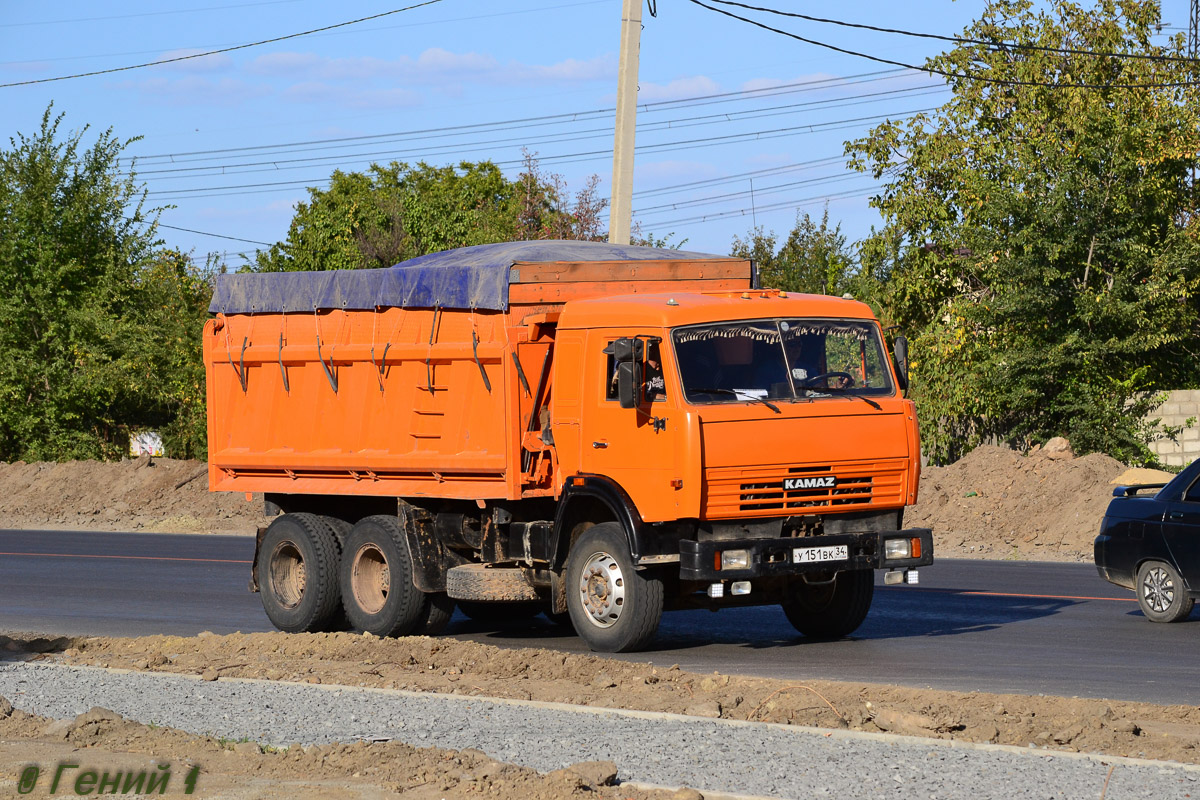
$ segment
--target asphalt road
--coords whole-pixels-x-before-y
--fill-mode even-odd
[[[625,658],[690,669],[791,679],[849,680],[951,689],[1060,695],[1195,704],[1200,675],[1200,609],[1186,623],[1159,626],[1143,619],[1131,594],[1103,582],[1090,564],[944,560],[921,570],[920,586],[879,587],[868,620],[850,640],[812,643],[794,632],[779,609],[773,607],[666,613],[654,650]],[[0,629],[66,635],[139,635],[272,630],[256,596],[246,591],[254,542],[248,537],[85,532],[0,531]],[[579,639],[540,618],[498,630],[458,615],[451,624],[448,635],[503,646],[533,646],[585,653]]]

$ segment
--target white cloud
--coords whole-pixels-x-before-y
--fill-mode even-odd
[[[333,107],[363,109],[400,108],[419,105],[423,97],[417,92],[403,89],[368,89],[348,90],[344,87],[322,82],[307,82],[289,87],[282,92],[282,98],[289,101],[316,104]]]
[[[501,63],[491,55],[472,52],[456,53],[440,48],[429,48],[415,58],[406,56],[392,60],[373,58],[353,58],[331,59],[304,53],[275,53],[255,59],[247,68],[251,73],[263,76],[311,81],[354,82],[381,80],[420,87],[433,86],[437,87],[464,82],[494,85],[515,85],[533,81],[572,83],[611,79],[615,76],[616,62],[611,54],[583,61],[571,59],[547,65],[528,64],[516,61]]]
[[[234,107],[272,94],[272,90],[266,86],[252,84],[229,78],[214,81],[203,77],[190,76],[176,80],[164,78],[156,78],[124,85],[156,100],[180,106],[195,106],[204,105]]]
[[[746,81],[738,88],[742,91],[754,91],[768,89],[796,84],[811,83],[836,79],[838,77],[827,73],[814,73],[790,78],[757,78]]]
[[[717,82],[706,76],[695,76],[676,79],[666,84],[660,84],[645,82],[639,84],[638,103],[659,102],[719,93],[723,90]]]

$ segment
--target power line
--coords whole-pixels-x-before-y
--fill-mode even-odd
[[[643,124],[641,131],[645,133],[661,130],[676,129],[790,114],[800,109],[821,106],[821,110],[835,109],[876,102],[883,98],[903,94],[910,96],[921,96],[946,90],[945,86],[920,86],[901,89],[754,109],[665,120]],[[383,150],[289,159],[274,159],[226,164],[215,164],[187,167],[179,166],[162,169],[137,170],[137,177],[144,178],[150,176],[207,177],[196,173],[226,174],[225,170],[237,170],[239,174],[280,171],[337,160],[373,158],[379,156],[398,157],[406,155],[392,150]],[[535,137],[481,140],[436,146],[440,150],[453,152],[480,147],[517,143],[526,146],[564,142],[611,136],[611,126]],[[397,134],[397,141],[429,138],[422,136]],[[441,136],[467,135],[467,131],[457,134],[447,132]],[[437,155],[427,150],[426,155]]]
[[[30,85],[106,74],[177,62],[245,49],[288,40],[373,20],[441,2],[443,0],[424,0],[424,2],[361,18],[306,31],[254,42],[209,51],[150,62],[83,73],[2,84],[0,88]]]
[[[663,220],[650,223],[659,228],[672,225],[679,225],[710,221],[740,216],[749,216],[753,213],[760,213],[792,207],[799,207],[813,204],[857,197],[867,196],[881,188],[880,184],[874,186],[848,190],[844,192],[783,201],[765,206],[758,206],[754,209],[744,208],[726,212],[720,212],[670,220]]]
[[[706,179],[671,185],[635,192],[634,197],[644,197],[660,195],[701,188],[744,180],[755,177],[809,169],[819,166],[827,166],[841,161],[844,157],[839,155],[808,161],[734,174],[718,178]]]
[[[1064,48],[961,37],[950,36],[883,27],[812,16],[800,13],[750,5],[732,0],[711,0],[711,2],[743,8],[749,10],[802,19],[814,22],[864,30],[963,44],[980,45],[996,51],[1023,50],[1071,55],[1082,55],[1168,62],[1198,63],[1194,56],[1157,55],[1144,53],[1105,52],[1073,48]]]
[[[760,141],[820,131],[833,131],[857,126],[861,123],[892,118],[905,119],[912,115],[936,110],[936,108],[924,108],[904,112],[900,115],[883,114],[773,129],[642,145],[637,146],[638,153],[655,153],[736,143],[747,140]],[[272,187],[279,189],[287,187],[308,186],[326,183],[328,179],[323,177],[315,180],[286,181],[202,187],[186,189],[162,189],[149,192],[151,196],[159,197],[213,196],[200,193],[220,192],[225,193],[233,190]],[[593,157],[611,157],[611,147],[606,149],[557,155],[539,156],[539,163],[570,162],[566,160],[589,160]],[[523,163],[523,159],[492,161],[497,166],[517,165]],[[409,157],[420,157],[426,154],[418,153]]]
[[[139,156],[137,160],[142,163],[151,160],[164,159],[172,163],[195,160],[189,157],[277,150],[282,153],[294,148],[314,149],[324,149],[315,146],[356,142],[376,141],[421,134],[441,134],[472,130],[500,130],[548,124],[563,124],[601,115],[612,115],[614,108],[601,108],[488,122],[374,134],[217,149]],[[836,78],[828,78],[784,84],[777,86],[638,104],[639,111],[650,113],[665,110],[670,106],[689,107],[717,103],[804,92],[900,78],[904,71],[897,69],[864,73]]]
[[[217,238],[256,244],[270,247],[272,243],[264,242],[203,231],[169,225],[159,222],[156,226],[163,228]]]
[[[215,10],[222,10],[255,6],[274,5],[297,2],[299,0],[263,0],[262,2],[240,3],[229,5],[160,11],[97,17],[86,17],[36,22],[6,23],[0,24],[0,28],[27,27],[46,25],[71,24],[81,22],[94,22],[156,16],[174,15]]]
[[[689,200],[636,209],[634,213],[649,214],[666,210],[677,210],[691,207],[714,204],[752,195],[766,195],[805,185],[821,185],[840,182],[860,177],[857,173],[845,174],[812,178],[748,190],[728,193]]]
[[[373,30],[383,31],[401,28],[425,26],[534,13],[604,3],[609,0],[582,0],[578,2],[460,17],[452,17],[398,25],[381,25]],[[132,56],[161,52],[161,50],[143,50],[114,53],[104,53],[35,59],[39,63],[86,60],[90,59]],[[151,16],[162,14],[187,13],[191,11],[216,10],[227,8],[236,8],[241,6],[217,6],[204,9],[186,9],[174,11],[150,12],[144,14],[124,15],[128,17]],[[51,21],[40,23],[16,23],[19,25],[56,24],[87,20],[82,19]],[[265,3],[252,3],[246,5],[268,5],[276,3],[293,2],[298,0],[271,0]],[[0,66],[28,63],[29,59],[17,61],[0,61]],[[95,20],[119,19],[124,17],[102,17]],[[0,28],[7,27],[0,23]]]
[[[1050,88],[1113,89],[1159,89],[1184,87],[1198,85],[1200,81],[1182,81],[1146,84],[1142,83],[1100,84],[1074,83],[1053,83],[995,78],[973,73],[951,72],[927,65],[919,67],[908,63],[876,56],[800,36],[733,13],[726,10],[708,5],[700,0],[688,0],[692,3],[708,10],[792,39],[843,54],[865,59],[875,62],[938,75],[954,80],[974,80],[995,85],[1008,86],[1024,86]]]

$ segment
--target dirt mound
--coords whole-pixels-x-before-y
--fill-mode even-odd
[[[16,463],[0,464],[0,528],[74,528],[184,532],[230,532],[253,533],[263,519],[261,495],[249,503],[241,493],[209,493],[207,483],[207,464],[198,461],[145,457],[109,463],[91,461]]]
[[[1092,544],[1113,491],[1112,480],[1127,470],[1125,466],[1107,455],[1092,454],[1078,458],[1039,451],[1026,456],[1003,447],[981,446],[954,464],[944,467],[927,467],[922,472],[918,504],[905,510],[905,525],[934,529],[935,555],[950,557],[1027,559],[1032,560],[1090,560],[1093,556]]]
[[[496,761],[479,751],[413,747],[396,741],[263,749],[258,743],[223,740],[134,723],[107,709],[96,708],[71,720],[56,721],[13,710],[7,700],[0,698],[0,761],[10,765],[43,765],[35,785],[45,792],[52,779],[52,765],[71,762],[59,791],[72,792],[74,781],[92,770],[136,776],[140,771],[161,780],[157,765],[171,765],[170,795],[184,796],[189,772],[197,795],[251,798],[277,797],[343,799],[401,795],[419,800],[439,798],[529,798],[533,800],[580,798],[647,800],[693,800],[702,796],[693,791],[643,790],[628,786],[615,786],[616,767],[609,762],[589,762],[544,774],[528,768]],[[95,791],[97,780],[89,781],[77,795]],[[6,770],[0,774],[0,787],[10,782]],[[30,777],[27,767],[19,775]]]
[[[800,683],[720,674],[703,675],[680,670],[538,649],[507,649],[479,643],[421,637],[382,640],[369,635],[256,633],[219,636],[62,639],[0,639],[0,647],[16,652],[51,653],[32,657],[54,658],[70,664],[194,674],[208,681],[236,677],[407,690],[676,713],[698,716],[878,732],[1154,758],[1200,764],[1200,708],[1085,699],[958,692],[814,680]]]
[[[1092,542],[1112,492],[1111,481],[1126,472],[1124,465],[1100,453],[1073,459],[1065,440],[1063,448],[1022,455],[1002,447],[982,446],[948,467],[926,467],[922,475],[918,504],[905,512],[906,525],[933,528],[936,556],[1049,560],[1089,560],[1092,556]],[[261,495],[248,502],[239,493],[209,493],[205,463],[193,461],[142,458],[114,463],[86,462],[0,464],[0,527],[253,533],[256,527],[270,522],[261,513]],[[1137,479],[1156,478],[1160,483],[1163,473],[1146,474]]]

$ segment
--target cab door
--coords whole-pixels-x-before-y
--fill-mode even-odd
[[[637,408],[622,408],[618,399],[612,357],[603,352],[616,338],[640,335],[653,338],[662,334],[648,331],[591,331],[585,346],[580,459],[582,472],[606,476],[621,486],[634,502],[644,521],[663,521],[677,518],[677,494],[683,476],[678,468],[676,455],[683,418],[677,406],[678,382],[666,345],[659,348],[663,391],[647,393],[644,380],[638,392]]]

